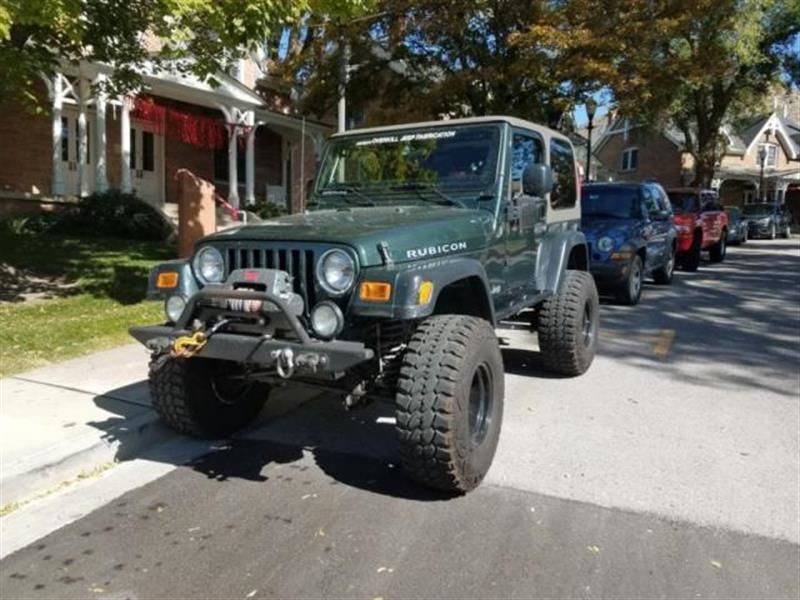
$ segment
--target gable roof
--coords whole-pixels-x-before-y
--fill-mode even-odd
[[[796,132],[796,126],[782,118],[775,111],[766,117],[760,117],[749,126],[742,132],[741,136],[746,145],[746,153],[750,152],[754,145],[763,135],[768,130],[772,132],[776,138],[780,137],[790,158],[797,159],[800,155],[800,145],[796,136],[791,135],[790,132]]]

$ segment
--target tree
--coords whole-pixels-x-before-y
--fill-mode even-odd
[[[551,16],[545,0],[383,0],[375,6],[373,17],[355,23],[333,22],[296,31],[290,53],[274,65],[277,73],[303,89],[304,106],[320,116],[328,113],[336,102],[341,52],[345,42],[350,49],[350,63],[354,65],[347,91],[350,113],[364,112],[367,123],[407,121],[449,115],[453,117],[492,114],[508,114],[555,125],[585,91],[599,84],[561,61],[556,48],[537,44],[518,44],[514,39]]]
[[[33,102],[37,100],[35,92],[41,74],[54,72],[60,61],[75,63],[83,60],[111,65],[116,69],[109,85],[119,91],[131,89],[138,83],[142,69],[147,62],[208,78],[225,69],[236,59],[261,46],[264,42],[310,13],[346,18],[369,4],[368,0],[100,0],[0,0],[0,98],[24,96]],[[147,39],[154,41],[155,45],[142,43]]]
[[[800,0],[602,0],[598,2],[567,0],[553,5],[550,25],[533,28],[520,37],[521,43],[533,39],[559,45],[568,61],[583,58],[583,76],[603,81],[612,91],[621,113],[644,123],[657,126],[669,122],[681,129],[686,141],[686,149],[695,159],[695,184],[709,184],[726,142],[721,129],[732,117],[757,104],[779,77],[796,76],[800,25]]]

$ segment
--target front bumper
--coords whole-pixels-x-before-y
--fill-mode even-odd
[[[750,221],[748,224],[748,233],[750,237],[763,236],[765,237],[770,235],[772,226],[771,222]]]
[[[348,341],[324,341],[312,338],[305,329],[299,318],[282,298],[268,292],[237,289],[207,288],[200,291],[190,299],[179,322],[173,327],[168,325],[140,326],[130,328],[130,333],[135,339],[155,352],[162,352],[168,349],[177,337],[191,335],[189,324],[194,318],[197,308],[204,302],[223,299],[254,300],[269,303],[273,319],[280,319],[280,330],[292,338],[283,339],[268,333],[261,335],[227,332],[223,329],[210,337],[196,356],[256,365],[265,369],[275,366],[290,353],[298,372],[340,372],[374,357],[373,351],[360,342]],[[248,313],[225,310],[220,313],[219,317],[252,316]]]
[[[619,285],[625,282],[629,272],[630,266],[630,260],[618,261],[601,262],[593,261],[590,267],[590,271],[596,282],[599,287]]]

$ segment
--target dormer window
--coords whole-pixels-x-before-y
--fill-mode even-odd
[[[774,169],[777,165],[777,147],[775,144],[767,143],[759,144],[758,154],[759,160],[762,155],[764,163],[763,166],[766,169]]]

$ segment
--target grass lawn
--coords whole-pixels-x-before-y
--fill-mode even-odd
[[[144,301],[149,269],[157,262],[174,257],[176,250],[164,244],[113,239],[94,239],[52,235],[19,235],[3,232],[0,236],[0,266],[4,267],[0,280],[0,293],[11,302],[0,302],[0,377],[132,341],[126,330],[132,325],[163,321],[162,303]]]

